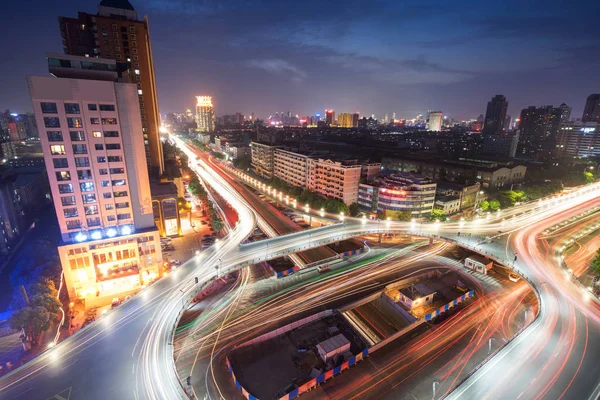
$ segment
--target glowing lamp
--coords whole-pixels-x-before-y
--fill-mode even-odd
[[[127,235],[131,234],[131,228],[128,226],[124,226],[123,228],[122,226],[121,232],[123,235]]]
[[[91,234],[91,238],[94,240],[98,240],[102,238],[102,235],[100,231],[95,231]]]
[[[86,240],[87,238],[87,236],[80,232],[75,236],[75,240],[79,242],[82,242]]]
[[[106,233],[108,237],[109,237],[113,238],[112,237],[116,236],[117,232],[116,229],[112,228],[109,228]]]

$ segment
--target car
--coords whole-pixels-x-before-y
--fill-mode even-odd
[[[330,266],[327,264],[323,265],[322,265],[317,268],[318,272],[321,273],[325,272],[330,270]]]
[[[509,273],[508,277],[510,281],[511,281],[516,283],[517,282],[521,279],[519,275],[511,273]]]
[[[163,246],[162,249],[164,251],[174,251],[174,247],[171,245],[165,245],[167,246]]]
[[[169,262],[170,265],[180,266],[181,264],[181,263],[178,259],[174,259]]]
[[[111,306],[111,308],[113,308],[117,307],[121,303],[119,299],[120,298],[113,298]]]

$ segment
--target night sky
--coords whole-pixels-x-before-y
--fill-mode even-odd
[[[279,110],[307,116],[331,107],[338,112],[360,112],[364,115],[397,113],[397,118],[410,118],[429,109],[440,110],[453,118],[469,118],[485,112],[486,103],[494,94],[504,94],[509,100],[509,112],[514,118],[524,106],[568,103],[573,109],[573,117],[580,118],[586,96],[600,90],[600,3],[595,1],[438,1],[346,1],[328,0],[279,1],[233,0],[206,1],[162,0],[130,0],[140,16],[149,16],[161,113],[193,108],[195,95],[213,95],[217,115],[238,112],[267,116]],[[44,52],[62,52],[57,16],[77,16],[77,10],[95,14],[99,0],[33,0],[17,1],[5,1],[1,18],[0,108],[23,112],[32,110],[24,76],[47,74]]]

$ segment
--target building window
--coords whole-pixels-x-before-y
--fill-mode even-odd
[[[121,149],[121,145],[117,143],[115,144],[111,144],[107,143],[106,146],[106,150],[119,150]]]
[[[67,230],[71,230],[80,229],[81,227],[81,221],[79,220],[70,220],[66,221]]]
[[[129,32],[131,33],[135,33],[135,26],[129,26]]]
[[[89,159],[88,157],[75,157],[75,161],[76,167],[88,167],[90,166]]]
[[[111,221],[111,222],[116,220],[115,216],[113,215],[108,215],[107,217],[107,221]]]
[[[110,187],[110,181],[105,180],[101,182],[101,186],[104,187]]]
[[[115,198],[120,197],[127,197],[128,194],[127,191],[117,191],[119,192],[114,192],[114,196]]]
[[[100,104],[100,111],[115,111],[115,106],[110,104]]]
[[[76,144],[72,146],[74,154],[87,154],[87,146],[84,144]]]
[[[80,114],[80,109],[79,104],[75,103],[65,103],[64,106],[66,115],[67,114]]]
[[[75,200],[75,196],[65,196],[61,197],[61,204],[64,206],[71,206],[76,204]]]
[[[41,106],[42,113],[49,114],[57,114],[58,112],[56,103],[43,102],[42,101]]]
[[[85,141],[85,135],[83,131],[70,131],[70,135],[71,141]]]
[[[140,70],[139,69],[135,69],[134,71],[136,75],[140,75]]]
[[[114,209],[114,205],[112,204],[106,204],[105,206],[105,210],[112,210]]]
[[[50,142],[58,142],[63,141],[63,136],[61,131],[47,131],[47,135],[49,143]]]
[[[97,158],[97,162],[100,163],[105,163],[106,161],[106,157],[104,156],[98,156]]]
[[[105,125],[116,125],[117,123],[117,122],[116,118],[102,118],[102,124]]]
[[[60,122],[58,117],[44,117],[44,121],[45,127],[50,128],[59,128],[60,126]]]
[[[79,181],[80,180],[89,180],[93,178],[91,172],[91,170],[78,170],[77,172]]]
[[[104,133],[104,137],[119,137],[119,132],[117,131],[105,131]]]
[[[123,161],[121,156],[108,156],[108,162],[121,162]]]
[[[69,193],[73,193],[73,185],[71,184],[59,184],[58,186],[59,190],[59,193],[64,194]]]
[[[99,217],[93,217],[91,218],[87,218],[87,223],[88,227],[93,227],[102,225]]]
[[[84,204],[95,203],[96,201],[96,195],[94,194],[86,194],[81,196]]]
[[[126,183],[127,182],[123,179],[119,179],[121,180],[113,180],[112,183],[113,186],[124,186]]]
[[[113,174],[120,174],[124,173],[124,168],[110,168],[110,173]]]
[[[102,175],[108,175],[108,170],[104,168],[100,168],[102,169],[99,169],[99,174]]]
[[[124,202],[120,203],[116,203],[115,205],[117,209],[119,209],[128,208],[129,206],[129,202]]]
[[[96,125],[100,124],[100,119],[98,118],[90,118],[90,123],[94,125]]]
[[[104,199],[108,199],[112,198],[112,193],[103,193],[103,197]]]
[[[68,168],[68,160],[65,158],[54,158],[53,160],[53,164],[54,168]]]
[[[141,89],[138,89],[138,95],[142,95],[143,93]]]
[[[102,136],[102,132],[98,131],[93,131],[92,134],[93,137],[96,138],[101,138]]]
[[[95,104],[91,104],[91,103],[86,106],[88,106],[88,110],[91,111],[97,111],[97,105]]]
[[[64,145],[52,145],[50,146],[51,154],[54,155],[64,155],[66,154]]]
[[[82,182],[84,183],[80,183],[80,188],[81,192],[93,192],[94,190],[94,183],[92,182]]]
[[[87,215],[97,215],[98,213],[98,207],[95,205],[91,205],[89,206],[85,206],[84,208],[86,216]]]
[[[120,220],[124,220],[132,218],[130,217],[132,216],[128,213],[124,213],[126,214],[117,214],[117,219]]]
[[[70,117],[68,118],[67,119],[68,127],[71,128],[83,128],[82,119],[78,117]]]
[[[102,144],[95,144],[95,150],[104,150],[104,145]]]
[[[78,215],[78,211],[76,207],[71,207],[63,209],[64,217],[67,218],[77,217]]]

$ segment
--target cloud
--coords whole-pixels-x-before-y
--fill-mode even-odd
[[[261,69],[271,74],[285,77],[295,82],[299,83],[307,78],[307,74],[287,61],[279,59],[267,59],[263,60],[250,60],[245,64],[250,67]]]

